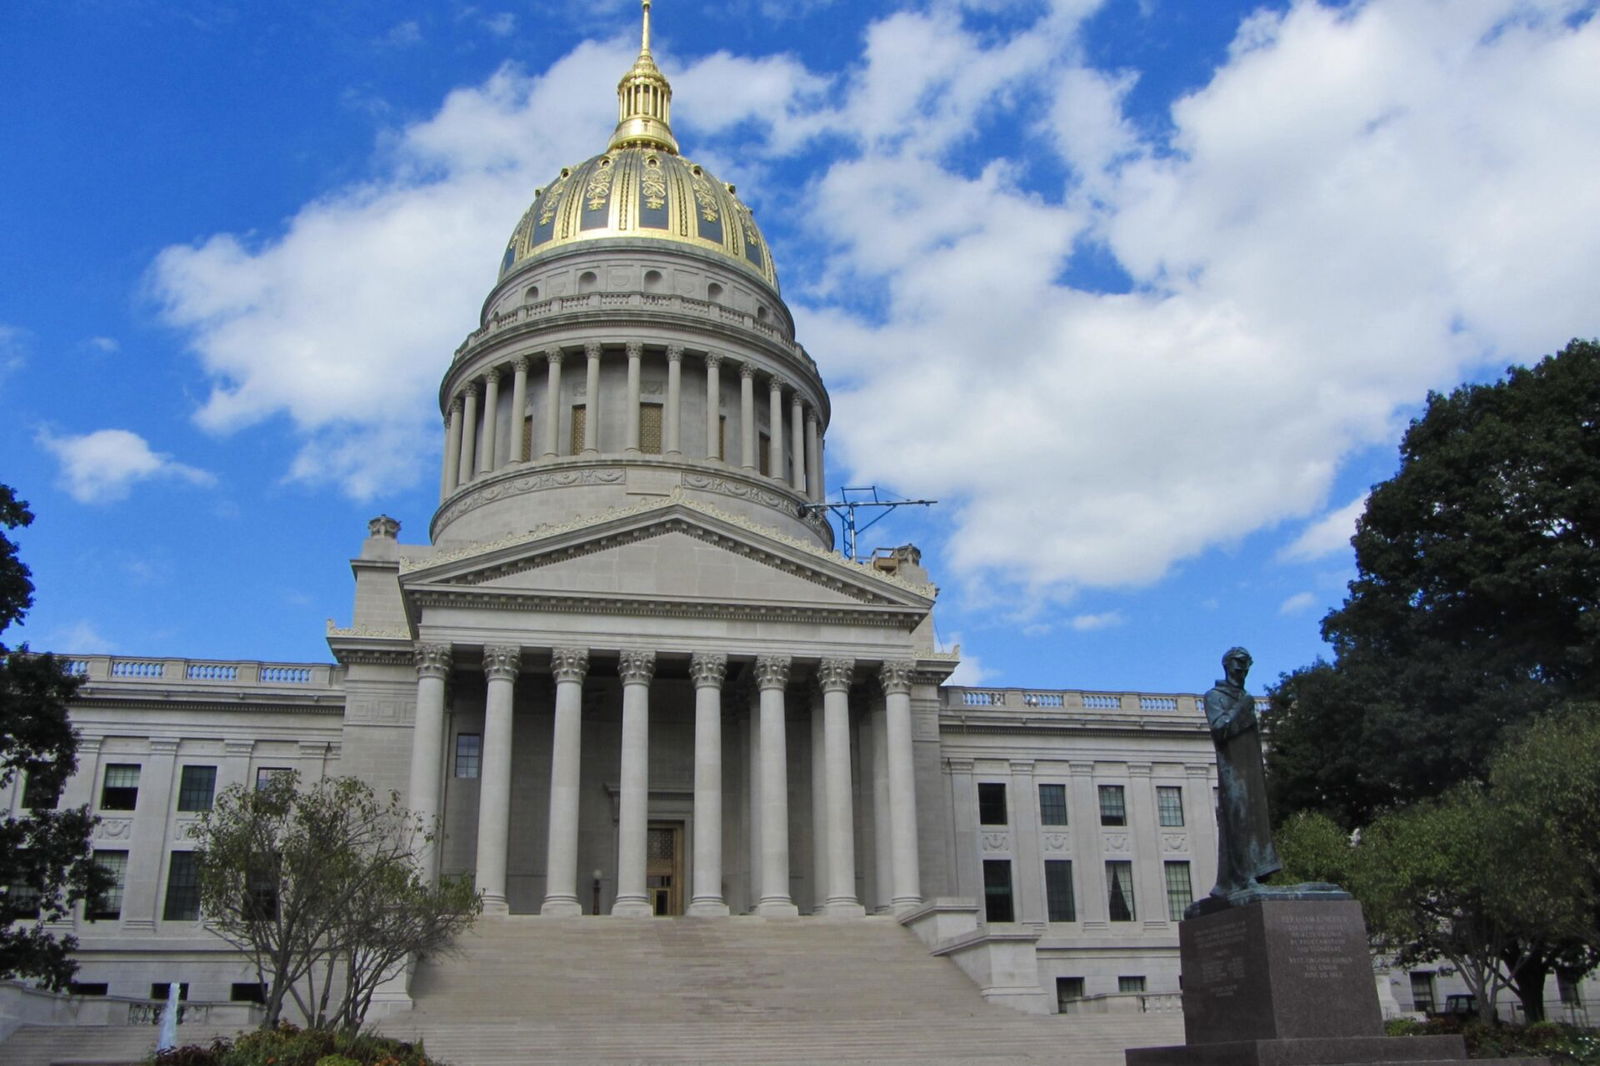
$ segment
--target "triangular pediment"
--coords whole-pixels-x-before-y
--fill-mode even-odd
[[[678,610],[799,614],[845,612],[898,617],[902,624],[924,615],[932,607],[934,590],[884,576],[803,543],[754,526],[741,519],[679,500],[646,508],[597,516],[591,521],[548,531],[533,531],[525,537],[491,546],[468,547],[403,570],[400,584],[413,607],[432,602],[508,607],[558,601],[568,606],[586,602],[599,612],[671,603]]]

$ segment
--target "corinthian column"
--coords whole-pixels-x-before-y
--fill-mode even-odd
[[[764,472],[771,478],[783,480],[785,476],[784,464],[783,409],[782,398],[786,383],[775,376],[770,382],[769,403],[769,446],[768,469]]]
[[[559,445],[561,370],[563,355],[560,349],[551,349],[545,353],[548,366],[545,405],[545,422],[543,436],[543,458],[554,459],[559,454]]]
[[[526,397],[527,375],[530,363],[527,355],[517,357],[514,364],[513,390],[510,417],[510,445],[508,461],[514,463],[520,463],[528,459],[527,450],[531,443],[524,440],[527,415],[526,410]]]
[[[682,345],[672,345],[667,350],[668,375],[666,408],[664,414],[664,434],[663,451],[670,455],[681,454],[681,373],[683,350]]]
[[[823,695],[825,784],[826,838],[820,845],[826,847],[828,880],[824,909],[829,915],[862,916],[865,912],[856,895],[853,799],[851,772],[848,695],[855,664],[853,659],[824,659],[820,664],[818,678]]]
[[[473,478],[475,469],[475,454],[478,432],[478,418],[477,413],[479,384],[475,381],[468,383],[464,391],[465,396],[462,437],[459,459],[458,484],[465,484]]]
[[[693,801],[694,837],[693,852],[694,868],[692,894],[687,914],[697,916],[725,916],[730,912],[722,896],[722,769],[721,746],[721,688],[726,675],[727,659],[725,655],[696,653],[691,660],[690,672],[695,688],[694,792]]]
[[[625,450],[631,453],[638,453],[640,449],[640,432],[641,372],[642,344],[630,341],[626,346],[627,368],[627,401],[628,421],[625,438]]]
[[[546,895],[541,908],[542,915],[567,916],[582,914],[582,908],[577,895],[577,839],[578,835],[582,684],[588,668],[588,651],[582,648],[557,648],[552,650],[552,671],[556,684],[546,876]]]
[[[462,433],[463,401],[460,396],[455,396],[450,402],[442,485],[442,495],[449,495],[458,485]]]
[[[598,434],[601,415],[600,379],[602,345],[596,341],[590,341],[585,346],[587,361],[586,396],[586,409],[583,440],[583,453],[590,454],[598,451]]]
[[[757,461],[754,392],[755,367],[751,362],[747,361],[740,365],[740,464],[743,469],[755,470]]]
[[[618,887],[611,914],[621,916],[650,917],[654,912],[646,887],[646,857],[648,814],[648,715],[649,687],[655,667],[654,651],[623,650],[618,667],[623,689],[619,819]]]
[[[914,663],[907,661],[884,662],[878,675],[885,697],[886,735],[891,841],[891,906],[898,914],[921,905],[919,876],[913,741],[909,694]]]
[[[819,428],[816,413],[813,409],[807,412],[805,421],[806,437],[806,463],[807,471],[806,478],[807,498],[813,502],[822,502],[824,498],[822,488]]]
[[[417,675],[416,709],[413,732],[413,743],[407,803],[430,835],[418,844],[415,853],[419,871],[430,884],[437,873],[437,864],[441,783],[445,722],[445,685],[451,668],[452,656],[450,644],[419,644],[414,646],[414,658]]]
[[[705,357],[706,361],[706,458],[714,460],[721,459],[720,436],[720,391],[719,368],[722,357],[716,352],[707,352]]]
[[[489,646],[483,652],[487,687],[477,847],[476,885],[482,897],[484,914],[507,914],[506,880],[512,765],[514,682],[520,667],[520,650],[514,646]]]
[[[796,492],[804,493],[806,489],[804,430],[802,398],[797,388],[791,395],[790,430],[791,486]]]
[[[499,387],[500,372],[498,367],[492,367],[486,376],[484,411],[484,438],[479,463],[480,472],[489,473],[497,468]]]
[[[760,892],[756,913],[770,917],[794,917],[799,913],[789,894],[788,795],[785,729],[785,694],[791,663],[789,656],[763,656],[757,658],[755,668],[759,697],[760,736],[761,818]]]

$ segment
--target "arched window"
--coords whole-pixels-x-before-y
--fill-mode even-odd
[[[598,286],[598,279],[596,274],[591,271],[585,271],[578,277],[578,291],[581,293],[586,293],[594,291]]]
[[[643,277],[643,287],[645,292],[656,292],[661,289],[663,278],[661,272],[653,270],[646,270]]]
[[[723,289],[721,285],[714,282],[708,285],[707,292],[707,299],[711,302],[715,303],[720,302],[723,294]]]
[[[524,297],[526,303],[532,303],[537,301],[540,297],[540,291],[537,285],[533,285],[528,287],[525,292]]]

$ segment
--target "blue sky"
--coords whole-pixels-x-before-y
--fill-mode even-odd
[[[863,539],[869,545],[917,542],[941,587],[940,638],[962,644],[967,682],[1172,692],[1204,688],[1229,644],[1251,647],[1259,684],[1322,653],[1317,624],[1353,573],[1347,540],[1364,491],[1393,471],[1397,438],[1425,395],[1599,334],[1600,29],[1592,2],[1389,0],[1336,4],[1081,0],[790,1],[658,0],[654,52],[675,87],[674,127],[687,154],[737,186],[773,242],[786,298],[834,396],[829,481],[942,501],[926,513],[897,512]],[[614,84],[637,50],[636,2],[276,4],[18,0],[0,13],[0,474],[39,514],[21,539],[39,600],[19,638],[66,651],[299,661],[327,659],[322,620],[350,621],[349,567],[372,514],[400,517],[403,539],[423,538],[438,489],[437,381],[493,281],[501,247],[537,185],[603,147],[614,119]]]

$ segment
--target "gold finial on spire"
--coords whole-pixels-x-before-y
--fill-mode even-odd
[[[650,26],[651,0],[641,0],[643,21],[641,51],[633,66],[623,77],[618,85],[619,121],[609,144],[609,149],[628,147],[654,147],[674,154],[678,154],[678,146],[669,126],[671,91],[670,85],[655,63],[650,51]]]

